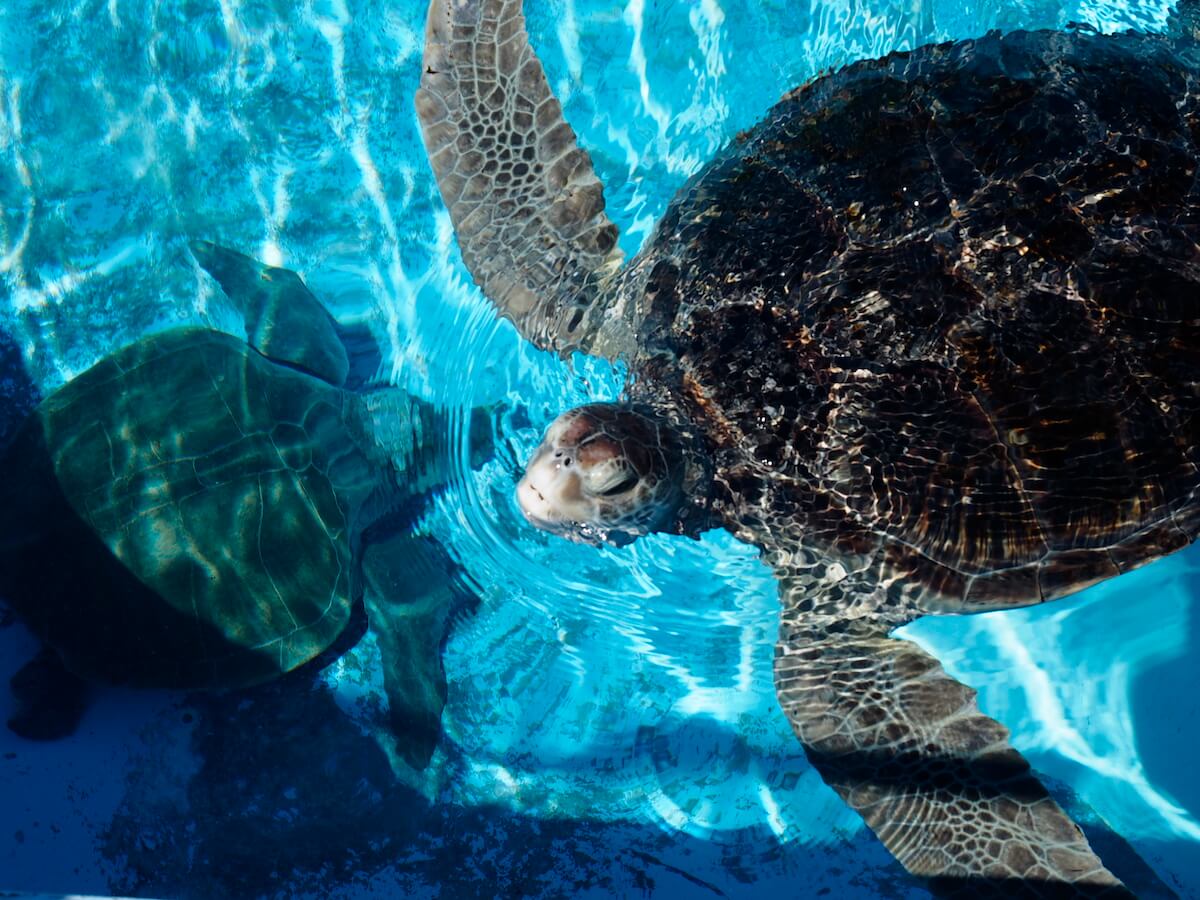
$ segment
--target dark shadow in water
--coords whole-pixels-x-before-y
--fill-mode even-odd
[[[335,322],[335,330],[346,351],[349,362],[349,370],[344,386],[350,390],[359,390],[378,381],[383,365],[383,355],[373,334],[365,323],[349,323]]]
[[[571,897],[590,890],[593,894],[706,897],[756,893],[803,897],[922,897],[926,890],[897,864],[867,831],[848,840],[832,835],[830,845],[781,844],[765,824],[715,842],[645,824],[526,814],[500,804],[469,807],[431,801],[397,781],[380,747],[342,712],[325,683],[293,677],[230,696],[198,695],[190,697],[191,759],[178,754],[146,759],[128,776],[122,806],[103,834],[102,849],[115,873],[107,889],[119,894],[189,898],[327,896],[335,891],[372,885],[378,895],[469,897]],[[1094,822],[1086,830],[1106,861],[1141,897],[1173,897],[1120,838]],[[1020,897],[1016,884],[987,885],[974,896]],[[585,746],[567,769],[590,771],[593,756]],[[452,768],[465,776],[468,764],[448,745]],[[1070,809],[1086,824],[1086,810]]]
[[[1182,638],[1182,651],[1175,657],[1139,674],[1130,691],[1138,741],[1138,750],[1151,782],[1169,794],[1196,819],[1200,819],[1200,774],[1195,766],[1181,763],[1181,753],[1187,748],[1200,747],[1200,715],[1180,713],[1189,709],[1196,710],[1196,697],[1200,682],[1200,568],[1193,567],[1188,570],[1186,619],[1187,629]],[[1200,563],[1200,548],[1192,548],[1184,552],[1192,555],[1194,563]]]
[[[13,720],[29,735],[58,734],[71,731],[82,712],[85,694],[81,684],[59,666],[52,653],[44,651],[25,665],[13,679],[11,687],[18,700],[18,708]],[[6,331],[0,330],[0,460],[4,455],[40,400],[40,394],[26,370],[20,349],[15,340]],[[8,599],[5,591],[0,590],[0,628],[12,624],[14,614],[4,605]],[[11,480],[11,476],[0,466],[0,504],[5,503],[3,484]],[[45,707],[40,711],[30,711],[30,703]],[[0,519],[4,518],[5,510],[0,507]],[[0,549],[0,562],[4,553]]]
[[[1177,589],[1186,591],[1185,628],[1179,653],[1172,658],[1138,673],[1130,689],[1130,699],[1138,753],[1150,783],[1179,804],[1195,820],[1200,820],[1200,769],[1194,764],[1196,748],[1200,746],[1200,586],[1200,544],[1181,552],[1189,557],[1186,576],[1175,582]],[[1172,867],[1189,872],[1193,884],[1200,879],[1200,858],[1197,841],[1164,843],[1159,851]]]
[[[26,420],[40,398],[39,393],[27,373],[19,346],[8,332],[0,330],[0,455],[4,452],[22,423]]]
[[[1041,779],[1053,797],[1080,827],[1092,848],[1110,870],[1118,877],[1142,900],[1173,900],[1178,897],[1174,889],[1165,883],[1127,840],[1116,832],[1066,784],[1042,775]],[[996,897],[1021,896],[1012,893],[1010,884],[1000,883],[1007,892],[997,893]],[[1049,893],[1044,896],[1055,896]]]
[[[122,894],[189,898],[327,896],[336,889],[374,884],[378,895],[466,897],[571,897],[588,890],[619,896],[629,892],[668,896],[722,897],[727,893],[703,874],[720,869],[737,882],[752,886],[766,869],[778,875],[782,865],[809,896],[920,897],[922,890],[868,835],[858,835],[847,847],[781,847],[766,826],[746,835],[741,850],[645,825],[572,818],[550,819],[518,812],[499,804],[469,807],[433,802],[397,781],[382,750],[339,709],[330,690],[322,684],[301,685],[293,678],[227,697],[197,696],[190,699],[196,720],[190,746],[199,770],[183,758],[147,759],[129,779],[122,805],[103,836],[102,851],[118,871],[108,888]],[[584,752],[577,766],[590,767]]]

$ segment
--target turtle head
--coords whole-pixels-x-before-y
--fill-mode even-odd
[[[623,545],[648,532],[675,530],[685,504],[685,477],[689,463],[684,440],[672,424],[648,409],[615,404],[593,404],[569,410],[552,423],[528,464],[517,489],[518,502],[526,518],[537,527],[577,541]]]

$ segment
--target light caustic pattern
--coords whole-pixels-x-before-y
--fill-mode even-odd
[[[0,327],[17,341],[33,384],[50,390],[112,349],[158,327],[197,321],[237,333],[241,326],[186,252],[187,239],[208,238],[297,270],[343,323],[367,327],[386,352],[379,379],[402,385],[452,411],[458,460],[454,482],[422,524],[447,545],[484,603],[458,627],[446,652],[451,695],[445,725],[468,765],[447,789],[461,802],[502,802],[540,814],[645,819],[715,839],[745,832],[816,841],[860,826],[807,767],[774,700],[770,667],[778,611],[770,575],[749,550],[722,534],[696,542],[656,537],[617,551],[577,546],[539,534],[523,522],[512,498],[516,474],[550,419],[572,404],[619,394],[623,372],[581,357],[565,362],[526,346],[470,284],[425,162],[412,103],[419,76],[424,10],[421,1],[6,0],[0,11]],[[626,254],[635,254],[677,187],[738,130],[750,126],[785,91],[821,71],[867,56],[1001,27],[1161,27],[1170,4],[1157,0],[1134,7],[1112,0],[1082,5],[1023,0],[971,9],[943,0],[868,1],[675,0],[528,0],[529,31],[568,118],[591,153]],[[1152,569],[1176,594],[1176,619],[1129,614],[1141,588],[1110,585],[1056,610],[912,625],[908,634],[936,650],[960,679],[983,687],[984,708],[1014,728],[1014,740],[1044,770],[1069,782],[1131,841],[1197,840],[1195,784],[1162,785],[1143,757],[1144,683],[1196,648],[1197,633],[1179,577],[1193,566],[1184,558]],[[468,408],[495,405],[502,435],[496,459],[472,471],[463,426]],[[374,687],[341,682],[348,706]],[[1123,610],[1120,631],[1107,625],[1107,609]],[[1154,736],[1160,761],[1174,736]]]

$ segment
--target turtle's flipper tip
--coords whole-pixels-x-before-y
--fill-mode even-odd
[[[244,266],[249,266],[255,269],[265,268],[264,264],[242,253],[220,245],[210,240],[193,239],[188,241],[188,248],[199,264],[207,270],[212,271],[214,265],[223,264],[228,267],[237,265]]]
[[[188,241],[187,245],[189,250],[198,262],[203,266],[214,257],[220,248],[216,244],[207,240],[193,239]]]
[[[251,257],[208,240],[193,239],[188,242],[189,249],[198,264],[221,284],[227,293],[238,290],[235,279],[245,279],[252,283],[254,279],[262,275],[271,268]]]

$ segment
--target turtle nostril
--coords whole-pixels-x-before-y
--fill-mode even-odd
[[[568,456],[563,458],[561,463],[563,467],[570,467],[572,464],[572,458]]]

